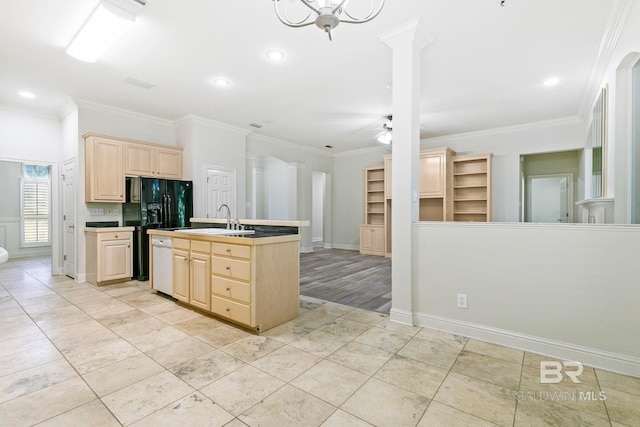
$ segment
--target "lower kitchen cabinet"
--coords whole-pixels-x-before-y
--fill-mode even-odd
[[[132,227],[126,227],[122,228],[89,228],[85,230],[86,235],[87,259],[87,282],[96,285],[100,285],[120,282],[130,280],[132,276]]]
[[[211,265],[212,279],[211,311],[216,315],[249,327],[258,331],[263,331],[297,317],[299,306],[299,249],[297,241],[253,246],[212,242],[212,261]]]
[[[385,230],[383,225],[378,226],[366,225],[360,225],[360,253],[363,254],[376,255],[385,256]]]
[[[204,310],[211,310],[211,305],[210,295],[211,291],[211,254],[211,243],[204,241],[173,238],[173,297],[179,300]]]

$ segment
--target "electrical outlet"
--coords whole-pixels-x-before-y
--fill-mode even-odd
[[[90,215],[93,216],[97,216],[104,215],[104,210],[101,208],[90,208],[89,211]]]
[[[457,307],[466,309],[467,307],[467,295],[465,294],[457,294]]]

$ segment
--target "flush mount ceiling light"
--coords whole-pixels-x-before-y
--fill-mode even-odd
[[[367,22],[375,18],[380,12],[384,6],[385,0],[369,0],[371,7],[367,14],[361,17],[357,17],[351,14],[347,9],[347,0],[273,0],[276,14],[279,20],[284,24],[291,27],[302,27],[314,24],[328,34],[330,40],[332,40],[332,31],[340,22],[358,24]],[[290,18],[288,14],[288,7],[292,2],[298,4],[298,1],[310,10],[304,18],[300,19]],[[362,4],[368,0],[351,0]]]
[[[228,80],[220,78],[218,78],[213,81],[213,82],[216,86],[223,87],[225,87],[229,85],[230,83]]]
[[[555,77],[553,77],[546,79],[543,83],[543,85],[546,87],[550,87],[558,85],[560,81],[559,79]]]
[[[391,144],[392,140],[392,128],[393,130],[392,121],[392,117],[391,115],[387,117],[387,121],[383,124],[384,131],[377,136],[377,141],[384,144]]]
[[[21,97],[29,99],[33,99],[35,98],[35,94],[31,93],[33,92],[25,91],[20,91],[19,94]]]
[[[132,12],[121,7],[113,0],[102,0],[73,39],[66,52],[70,55],[80,60],[88,62],[96,62],[124,33],[135,21],[136,17]],[[136,3],[143,5],[143,3],[136,1]]]
[[[280,61],[284,59],[284,54],[283,52],[278,50],[272,49],[273,50],[268,50],[266,53],[267,58],[268,58],[273,61]]]

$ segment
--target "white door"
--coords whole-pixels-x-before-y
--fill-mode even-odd
[[[529,176],[527,182],[528,197],[527,200],[527,222],[538,222],[543,223],[560,222],[565,223],[573,221],[573,174],[560,174],[558,175],[549,175]]]
[[[243,216],[237,211],[236,200],[236,171],[232,170],[214,167],[207,167],[206,172],[206,186],[207,190],[206,197],[207,204],[206,211],[207,218],[226,218],[226,210],[218,211],[219,206],[226,203],[230,209],[232,218],[239,218]]]
[[[64,187],[63,210],[63,225],[64,231],[63,246],[64,274],[76,279],[75,266],[75,195],[74,191],[75,169],[75,159],[70,159],[65,162],[63,166],[63,183]]]

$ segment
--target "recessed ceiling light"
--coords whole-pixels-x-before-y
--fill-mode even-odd
[[[26,91],[22,91],[18,93],[20,96],[29,99],[34,99],[36,95],[31,92]]]
[[[213,81],[215,85],[222,87],[228,86],[230,83],[228,80],[220,78],[218,78]]]
[[[560,81],[559,79],[555,77],[553,77],[546,79],[543,83],[545,87],[550,87],[558,85]]]
[[[284,59],[284,54],[282,51],[276,50],[267,50],[266,55],[270,60],[275,61],[280,61]]]

